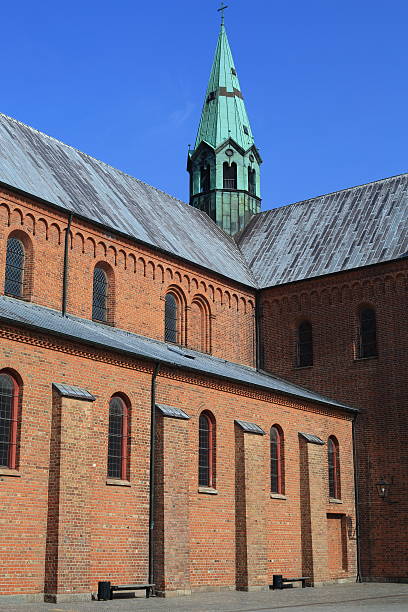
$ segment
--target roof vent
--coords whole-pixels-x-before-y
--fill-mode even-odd
[[[245,134],[249,135],[248,127],[244,125],[243,126],[243,130]]]
[[[235,77],[237,74],[236,69],[233,67],[231,67],[231,72]]]
[[[213,100],[214,100],[216,96],[216,92],[215,91],[211,91],[208,95],[207,99],[207,103],[208,103]]]

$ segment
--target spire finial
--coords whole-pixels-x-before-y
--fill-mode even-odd
[[[221,12],[221,26],[224,26],[224,12],[226,8],[228,8],[229,7],[222,2],[221,3],[221,7],[216,11]]]

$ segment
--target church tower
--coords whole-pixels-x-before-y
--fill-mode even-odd
[[[243,229],[252,215],[260,211],[260,165],[262,161],[255,145],[238,78],[224,24],[223,18],[205,98],[194,150],[189,150],[187,168],[190,175],[190,205],[206,212],[224,231],[232,235]]]

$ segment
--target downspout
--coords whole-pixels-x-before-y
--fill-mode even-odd
[[[360,531],[360,520],[359,497],[359,486],[357,453],[356,438],[356,434],[355,425],[358,414],[354,414],[352,422],[352,435],[353,453],[354,475],[355,508],[356,516],[356,555],[357,569],[356,582],[362,582],[361,571]]]
[[[262,342],[261,325],[261,316],[262,318],[260,299],[260,291],[256,289],[255,294],[255,357],[255,364],[257,372],[263,368]]]
[[[62,299],[62,315],[66,316],[67,305],[68,285],[68,265],[69,243],[70,232],[73,213],[71,211],[69,214],[67,226],[65,236],[64,253],[63,268],[63,276]]]
[[[152,376],[151,385],[151,410],[150,433],[150,466],[149,489],[149,549],[148,554],[149,560],[148,581],[149,585],[154,583],[154,512],[155,497],[154,493],[155,485],[155,448],[156,426],[156,411],[155,407],[156,403],[156,380],[161,365],[158,361],[155,365]]]

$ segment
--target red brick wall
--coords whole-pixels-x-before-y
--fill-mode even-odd
[[[407,576],[408,542],[401,534],[408,532],[408,484],[406,476],[408,469],[407,447],[408,441],[408,394],[407,387],[408,367],[406,357],[408,348],[407,307],[407,261],[402,260],[367,268],[264,290],[262,298],[263,306],[262,330],[265,368],[285,378],[361,409],[362,413],[357,419],[357,434],[359,454],[359,478],[363,577],[389,579]],[[360,305],[368,305],[376,309],[378,337],[378,357],[357,360],[356,348],[358,324],[357,313]],[[309,320],[313,327],[314,363],[312,367],[296,368],[296,326],[304,319]],[[382,476],[392,483],[390,501],[399,503],[388,504],[378,497],[375,484]],[[340,463],[349,455],[340,440]]]
[[[16,367],[23,381],[23,393],[19,477],[0,475],[0,504],[6,513],[7,522],[1,524],[0,542],[3,568],[0,579],[1,594],[43,593],[45,581],[51,591],[55,589],[50,576],[46,577],[44,569],[48,517],[48,540],[55,530],[55,503],[47,509],[47,500],[59,499],[59,511],[68,535],[75,538],[78,560],[59,558],[57,591],[62,597],[76,584],[75,594],[88,587],[77,581],[89,580],[89,589],[95,592],[98,580],[143,581],[147,578],[150,405],[151,366],[115,355],[60,342],[32,333],[17,332],[3,328],[0,361],[2,367]],[[285,435],[286,469],[286,499],[271,499],[269,491],[269,443],[267,435],[258,438],[257,452],[248,464],[250,471],[257,470],[251,492],[252,515],[246,518],[253,535],[256,507],[264,512],[267,582],[271,582],[273,573],[301,571],[302,549],[300,525],[301,509],[299,490],[300,464],[298,431],[306,431],[327,439],[328,434],[335,434],[344,450],[345,457],[341,464],[343,500],[341,510],[354,526],[350,420],[319,405],[307,404],[202,376],[192,378],[174,370],[164,370],[158,376],[156,401],[182,408],[192,418],[187,422],[180,422],[173,436],[169,427],[163,441],[158,481],[166,495],[162,500],[163,526],[171,529],[165,542],[169,565],[157,563],[158,570],[168,574],[156,578],[170,589],[183,590],[183,571],[190,575],[184,590],[236,588],[236,533],[235,418],[258,423],[267,432],[272,424],[279,423]],[[52,422],[61,404],[52,400],[51,382],[64,382],[84,387],[96,395],[96,401],[88,404],[90,433],[87,472],[77,473],[74,458],[65,453],[64,492],[56,490],[56,465],[50,461]],[[115,392],[125,392],[131,403],[130,486],[111,486],[106,482],[108,410],[109,399]],[[199,492],[197,458],[199,413],[209,408],[215,416],[217,431],[217,492]],[[89,530],[89,578],[77,575],[83,571],[78,533],[71,533],[69,520],[77,520],[68,506],[85,503],[81,510],[79,529]],[[84,444],[83,432],[74,430],[83,426],[85,415],[78,401],[69,403],[69,424],[65,444],[74,454],[79,440]],[[252,586],[259,586],[261,546],[255,537],[248,560]],[[347,576],[355,574],[353,530],[348,541],[350,564]],[[330,512],[327,483],[323,482],[321,513]],[[186,532],[188,536],[189,567],[182,567],[178,555],[183,550],[183,564],[187,554],[185,544]],[[174,468],[183,472],[174,487]],[[69,504],[61,505],[61,494],[70,495]],[[175,463],[175,444],[179,455]],[[83,523],[85,513],[90,523]]]
[[[110,267],[114,281],[111,294],[114,298],[110,303],[109,321],[118,327],[159,340],[164,340],[164,297],[169,287],[176,286],[184,296],[187,324],[185,337],[187,345],[229,360],[250,365],[254,365],[254,294],[252,290],[183,261],[167,256],[122,237],[102,231],[90,223],[80,222],[73,218],[69,248],[68,297],[67,309],[69,313],[86,318],[92,318],[93,269],[98,262]],[[26,269],[30,280],[30,298],[33,302],[61,310],[63,271],[64,241],[68,219],[67,215],[6,191],[0,191],[0,292],[4,293],[4,278],[6,242],[11,232],[18,231],[32,243],[32,257]],[[206,311],[206,332],[196,329],[200,323],[196,310],[199,305]]]

